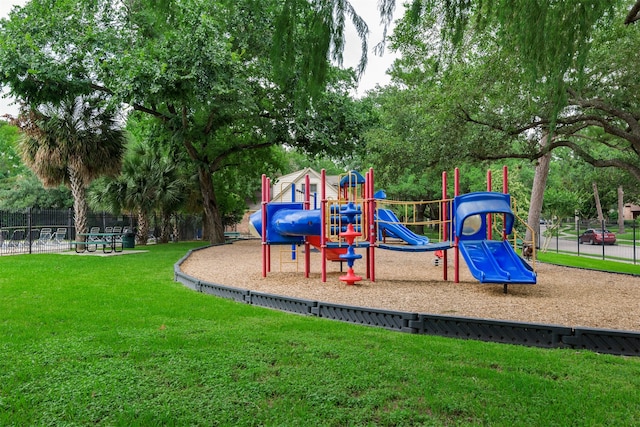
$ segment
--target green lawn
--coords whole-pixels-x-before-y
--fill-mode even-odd
[[[639,275],[640,273],[640,266],[625,262],[617,262],[610,259],[604,260],[595,256],[587,256],[583,254],[580,256],[565,254],[559,254],[551,251],[547,252],[542,252],[538,251],[536,254],[538,261],[554,264],[582,268],[595,269],[610,272]]]
[[[354,426],[477,425],[533,426],[598,425],[632,426],[640,423],[640,359],[568,350],[550,350],[401,333],[274,311],[199,294],[173,282],[173,264],[195,244],[150,245],[148,253],[113,257],[42,255],[0,257],[0,425],[115,425],[119,426],[214,425]]]

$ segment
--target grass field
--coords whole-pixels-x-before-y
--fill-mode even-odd
[[[196,244],[152,245],[147,253],[112,257],[45,255],[0,257],[0,425],[102,425],[135,426],[208,425],[358,426],[473,425],[537,426],[596,425],[634,426],[640,424],[640,359],[595,354],[587,351],[550,350],[401,333],[279,312],[196,293],[173,281],[173,264]]]
[[[536,254],[539,261],[553,264],[580,268],[595,269],[603,271],[619,273],[640,275],[640,266],[624,262],[618,262],[611,260],[603,260],[588,256],[580,256],[564,254],[560,254],[552,252],[542,252],[538,251]]]

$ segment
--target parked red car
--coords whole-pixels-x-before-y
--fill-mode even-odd
[[[579,236],[579,243],[588,243],[592,245],[597,244],[603,244],[603,239],[605,244],[613,245],[616,241],[616,234],[612,233],[605,229],[604,232],[604,240],[603,237],[603,230],[593,229],[588,229]]]

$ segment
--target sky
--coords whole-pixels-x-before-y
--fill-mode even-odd
[[[14,5],[23,6],[28,0],[0,0],[0,18],[6,18]],[[17,107],[10,105],[13,100],[4,98],[4,91],[2,91],[3,97],[0,97],[0,118],[6,114],[9,114],[15,116],[17,113]]]
[[[372,51],[373,47],[382,40],[382,27],[377,7],[377,0],[350,0],[358,14],[368,23],[370,33],[368,42],[369,48],[367,68],[361,78],[356,96],[361,96],[368,90],[375,88],[378,84],[382,86],[389,83],[390,79],[386,72],[396,56],[386,49],[383,56],[377,56]],[[342,64],[346,67],[356,67],[361,55],[360,42],[353,27],[349,26],[346,31],[346,41]],[[28,0],[0,0],[0,18],[7,17],[14,5],[23,6]],[[6,114],[17,115],[17,107],[11,105],[12,99],[0,98],[0,117]],[[401,16],[400,12],[396,11],[395,20]],[[388,29],[390,34],[392,29]]]
[[[385,73],[398,55],[391,53],[387,46],[383,55],[379,56],[373,53],[373,47],[381,41],[383,36],[383,28],[380,22],[380,16],[377,7],[377,0],[351,0],[351,3],[358,14],[362,17],[369,27],[369,36],[368,45],[369,49],[367,66],[363,75],[360,80],[357,95],[363,95],[368,90],[375,88],[377,84],[383,86],[390,82],[390,77]],[[352,26],[347,28],[346,33],[346,40],[345,51],[343,55],[344,67],[356,67],[360,58],[361,53],[360,46],[360,41],[354,28]],[[394,20],[401,18],[403,9],[398,0]],[[392,34],[393,24],[388,30],[388,34]]]

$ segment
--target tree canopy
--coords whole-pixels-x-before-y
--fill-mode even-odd
[[[87,212],[86,189],[92,181],[101,176],[116,175],[120,170],[126,140],[126,136],[116,119],[116,113],[109,105],[105,105],[101,96],[76,96],[61,100],[58,104],[46,104],[39,108],[31,106],[23,109],[18,119],[23,135],[20,145],[23,160],[49,188],[63,184],[68,186],[73,194],[76,229],[78,233],[87,233],[86,216]]]
[[[25,166],[20,157],[19,150],[20,133],[18,127],[14,126],[7,122],[0,121],[0,205],[5,209],[14,209],[21,210],[28,207],[39,208],[66,208],[71,206],[73,201],[69,190],[62,186],[54,189],[45,189],[34,173]]]
[[[152,117],[168,136],[171,152],[187,160],[198,179],[207,239],[222,242],[225,216],[237,210],[249,186],[240,189],[236,181],[277,165],[282,153],[272,148],[282,145],[310,156],[348,157],[359,150],[408,182],[423,184],[432,180],[421,172],[437,165],[440,171],[466,159],[494,160],[512,157],[533,160],[564,147],[594,166],[615,166],[640,179],[640,134],[638,105],[632,94],[636,93],[638,29],[628,26],[639,18],[640,3],[569,0],[564,2],[496,0],[457,1],[413,0],[389,43],[404,56],[393,65],[394,87],[383,89],[360,102],[348,95],[365,63],[368,28],[347,0],[308,1],[304,0],[117,0],[31,0],[22,8],[15,8],[8,19],[0,21],[0,83],[24,104],[37,107],[76,97],[99,94],[127,115],[134,111]],[[351,20],[361,38],[363,56],[357,70],[348,73],[333,66],[341,64],[345,24]],[[389,24],[396,0],[381,0],[378,6],[385,26]],[[544,147],[539,141],[548,131],[552,137]],[[367,127],[367,147],[363,149],[362,135]],[[413,186],[399,190],[416,195]]]
[[[345,20],[351,18],[362,37],[366,34],[366,26],[346,1],[329,2],[228,0],[212,1],[197,0],[175,1],[134,0],[130,1],[32,0],[24,7],[13,11],[9,20],[2,21],[0,33],[0,79],[21,102],[37,105],[58,100],[69,94],[104,93],[117,105],[145,113],[157,119],[182,147],[197,170],[205,215],[205,231],[212,242],[223,242],[223,215],[219,203],[221,178],[227,168],[249,160],[257,171],[269,156],[269,147],[285,144],[297,146],[310,153],[335,150],[344,141],[343,153],[352,145],[358,128],[351,116],[339,113],[348,105],[348,87],[354,76],[334,73],[329,58],[340,61]]]
[[[496,161],[512,163],[506,159],[521,159],[535,166],[552,159],[552,172],[561,165],[572,170],[551,181],[550,186],[557,189],[545,205],[547,212],[567,190],[582,195],[573,199],[573,209],[588,217],[593,211],[591,184],[595,181],[602,185],[605,204],[615,207],[617,186],[624,183],[626,201],[638,200],[640,154],[636,132],[640,111],[637,107],[637,64],[638,29],[624,24],[629,5],[625,2],[592,3],[588,2],[525,2],[490,1],[448,2],[415,1],[407,14],[397,24],[389,45],[401,54],[391,69],[393,85],[368,94],[380,116],[380,123],[367,132],[367,159],[376,165],[378,182],[382,182],[385,173],[406,185],[395,189],[406,194],[409,186],[417,198],[420,192],[431,199],[439,190],[432,185],[431,169],[449,170],[454,166],[465,168],[464,176],[471,175],[466,162],[487,167]],[[534,181],[543,190],[531,192],[530,225],[537,227],[546,180]],[[519,189],[518,202],[529,202],[529,195]],[[593,167],[608,169],[596,172]]]
[[[438,15],[426,5],[422,15],[407,14],[397,27],[390,44],[403,55],[393,66],[392,75],[398,88],[384,91],[387,102],[397,98],[397,105],[389,104],[394,114],[386,128],[405,143],[405,149],[411,149],[413,140],[419,141],[419,149],[432,162],[445,162],[450,158],[495,160],[502,158],[534,159],[560,147],[570,147],[575,155],[597,167],[614,167],[623,169],[639,180],[638,118],[636,69],[639,65],[636,53],[640,35],[636,28],[626,27],[623,23],[627,5],[622,2],[607,5],[607,19],[596,20],[590,29],[587,52],[573,52],[573,64],[559,73],[562,94],[561,103],[549,86],[542,84],[531,85],[531,75],[517,47],[505,42],[499,19],[489,30],[489,22],[476,22],[474,30],[445,49],[447,38],[443,38]],[[563,27],[560,11],[548,11],[548,24]],[[551,142],[543,147],[538,143],[545,130],[554,133]],[[469,13],[488,13],[483,9],[471,9]],[[544,76],[538,76],[537,81],[544,83]]]

